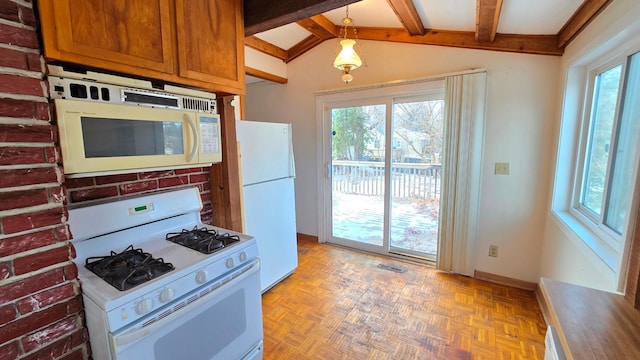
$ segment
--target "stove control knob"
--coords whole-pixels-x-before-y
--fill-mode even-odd
[[[245,262],[247,260],[247,256],[246,252],[242,251],[239,255],[239,259],[241,262]]]
[[[136,305],[135,310],[138,315],[142,315],[150,311],[153,307],[153,300],[147,298],[142,300]]]
[[[226,266],[229,270],[230,269],[234,267],[234,262],[233,258],[228,258],[226,262]]]
[[[173,288],[166,288],[162,290],[159,296],[159,299],[161,303],[165,303],[173,299],[175,294],[175,292]]]
[[[207,282],[208,278],[208,274],[206,270],[200,270],[196,275],[196,282],[199,284],[203,284]]]

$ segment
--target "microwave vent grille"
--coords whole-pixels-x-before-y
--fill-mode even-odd
[[[215,100],[195,98],[189,97],[182,97],[182,108],[186,110],[192,110],[200,112],[211,112],[215,113],[216,105]]]
[[[88,80],[64,78],[49,75],[48,79],[51,99],[68,99],[84,101],[108,103],[133,106],[147,106],[181,110],[185,110],[217,114],[215,94],[211,94],[211,98],[194,95],[184,92],[180,94],[171,92],[125,87],[117,85],[100,83]]]
[[[141,90],[133,90],[123,89],[122,94],[122,98],[124,103],[137,105],[158,106],[170,108],[179,109],[177,96],[169,96],[151,92],[145,92]]]

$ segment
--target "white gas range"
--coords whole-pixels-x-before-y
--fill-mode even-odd
[[[69,223],[77,256],[74,261],[78,267],[93,358],[97,360],[108,359],[260,359],[262,355],[262,322],[258,251],[255,240],[250,236],[202,224],[200,220],[201,199],[196,187],[77,208],[69,210]]]

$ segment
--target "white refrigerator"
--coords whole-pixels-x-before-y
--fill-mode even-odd
[[[237,138],[240,148],[241,175],[243,188],[244,232],[256,238],[261,266],[260,274],[262,293],[266,291],[291,274],[298,265],[296,230],[294,183],[295,172],[290,124],[261,122],[242,120],[237,122]]]

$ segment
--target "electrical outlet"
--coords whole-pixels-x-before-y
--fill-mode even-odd
[[[503,163],[496,162],[495,165],[495,174],[506,175],[510,174],[509,173],[509,163],[507,162],[501,162]]]
[[[490,245],[489,250],[489,256],[494,257],[498,257],[498,246],[496,245]]]

